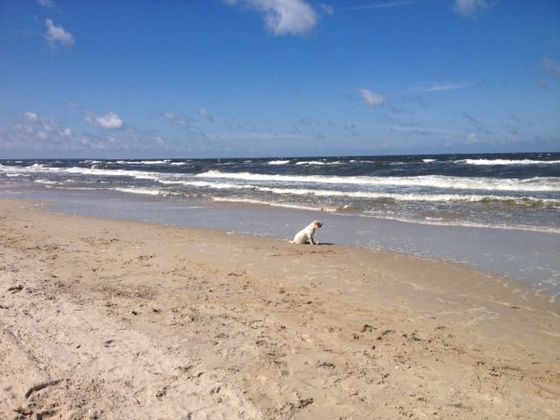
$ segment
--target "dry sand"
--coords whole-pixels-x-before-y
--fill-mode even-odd
[[[0,418],[221,419],[391,419],[395,418],[524,419],[560,419],[560,307],[517,284],[490,277],[455,264],[339,246],[299,246],[280,241],[216,232],[62,215],[44,211],[40,204],[0,200]]]

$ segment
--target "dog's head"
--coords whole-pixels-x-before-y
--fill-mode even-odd
[[[310,224],[313,224],[311,225],[317,229],[321,228],[323,224],[321,221],[315,220]]]

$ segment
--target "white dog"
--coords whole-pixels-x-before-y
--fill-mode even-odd
[[[290,243],[301,244],[305,244],[309,243],[313,245],[317,245],[320,243],[314,240],[314,236],[317,231],[322,227],[322,222],[318,221],[319,220],[315,220],[306,227],[297,233],[294,238]]]

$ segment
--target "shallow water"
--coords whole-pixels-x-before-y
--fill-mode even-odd
[[[212,202],[200,199],[171,198],[130,195],[107,191],[88,191],[29,190],[16,192],[0,192],[0,198],[47,200],[56,211],[73,214],[202,228],[207,228],[290,240],[294,233],[314,219],[321,219],[325,224],[317,236],[320,242],[342,244],[401,252],[412,255],[448,260],[466,264],[483,272],[501,274],[532,285],[538,293],[545,293],[553,299],[560,295],[560,234],[551,233],[469,227],[428,225],[352,215],[343,215],[306,210]]]

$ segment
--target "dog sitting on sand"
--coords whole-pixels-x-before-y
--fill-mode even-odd
[[[322,222],[318,221],[319,220],[315,220],[306,227],[297,233],[294,238],[290,243],[301,244],[305,244],[309,243],[313,245],[318,245],[320,241],[315,241],[314,236],[317,231],[322,227]]]

